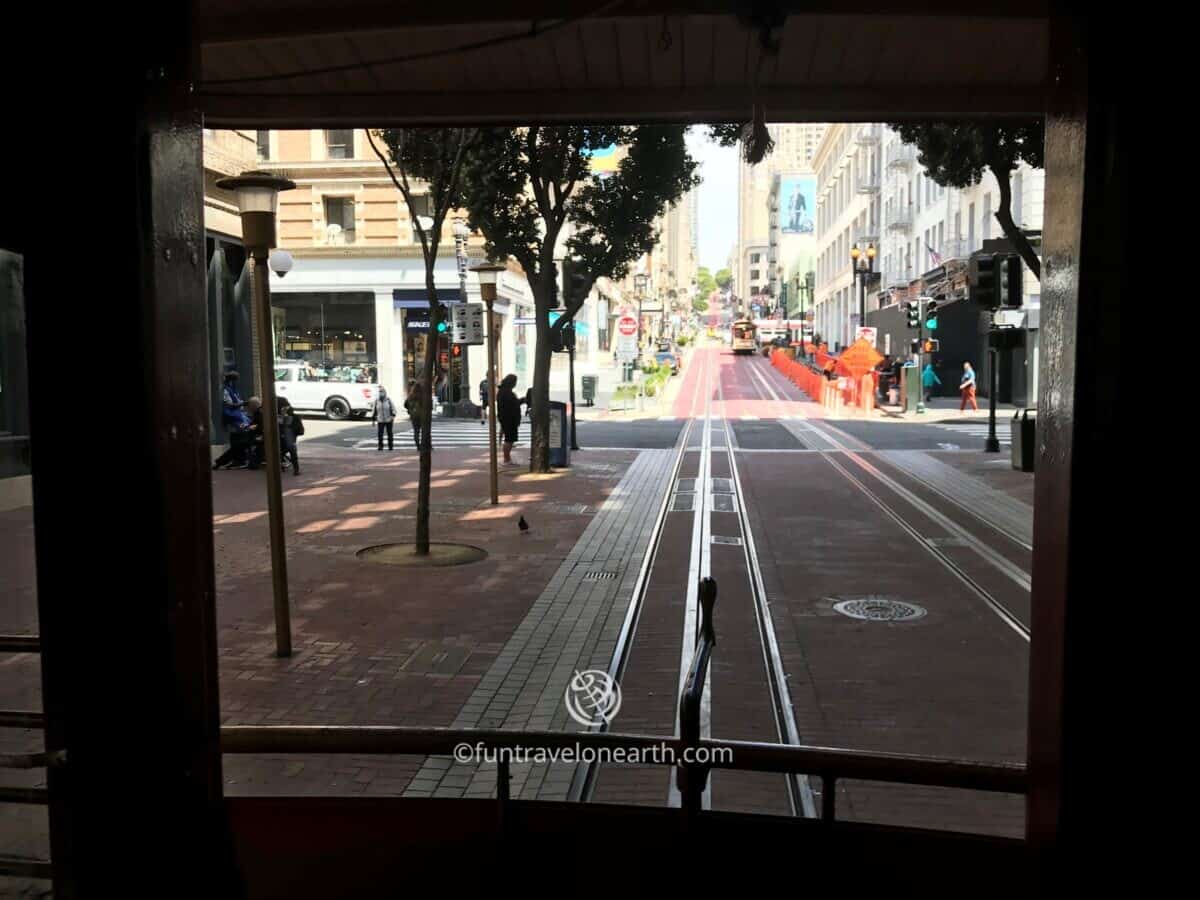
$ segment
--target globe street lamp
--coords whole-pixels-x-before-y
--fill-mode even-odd
[[[855,242],[850,253],[853,268],[852,277],[858,279],[859,287],[859,304],[858,327],[865,327],[865,296],[866,276],[873,271],[873,265],[876,254],[876,250],[873,243],[868,243],[865,253]]]
[[[267,264],[272,265],[283,277],[291,268],[291,256],[285,252],[270,253],[276,243],[276,217],[279,191],[295,189],[295,182],[255,169],[239,176],[220,179],[216,183],[218,187],[235,193],[242,223],[243,241],[250,259],[254,325],[257,332],[255,346],[261,406],[266,474],[277,656],[291,656],[290,617],[282,494],[280,437],[274,374],[274,347]]]

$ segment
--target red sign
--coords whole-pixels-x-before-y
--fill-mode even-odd
[[[626,336],[630,336],[636,334],[638,327],[638,322],[633,316],[623,316],[618,320],[617,327],[620,334]]]

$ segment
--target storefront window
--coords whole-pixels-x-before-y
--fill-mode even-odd
[[[334,367],[359,369],[378,364],[375,322],[375,301],[373,293],[359,292],[336,293],[319,293],[273,294],[272,301],[278,356],[284,359],[305,360],[327,369]]]

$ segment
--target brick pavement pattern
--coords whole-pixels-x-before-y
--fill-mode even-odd
[[[623,623],[657,511],[669,486],[668,477],[674,457],[672,450],[643,451],[554,574],[454,720],[451,727],[526,730],[574,730],[582,728],[567,715],[563,699],[568,682],[578,669],[607,669]],[[495,766],[453,763],[449,758],[429,757],[405,792],[405,796],[486,797],[495,793]],[[575,768],[571,765],[532,764],[512,767],[512,796],[527,799],[565,800]],[[596,579],[596,573],[616,573],[613,578]]]

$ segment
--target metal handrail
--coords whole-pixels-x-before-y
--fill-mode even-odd
[[[9,710],[0,710],[0,727],[9,728],[19,728],[40,729],[45,727],[45,718],[42,712]]]
[[[0,636],[0,652],[11,653],[40,653],[40,635],[19,635],[5,634]]]
[[[644,750],[666,746],[680,758],[685,745],[681,738],[607,732],[603,733],[427,728],[396,726],[221,726],[221,752],[229,754],[451,755],[460,744],[481,745],[489,749],[556,749],[575,748]],[[794,745],[701,738],[697,746],[706,749],[711,768],[774,773],[799,773],[838,778],[1021,794],[1027,792],[1026,768],[1019,764],[978,762],[807,745]],[[670,763],[644,755],[646,765]]]
[[[681,694],[679,707],[680,739],[681,745],[692,753],[701,746],[701,710],[712,652],[716,642],[713,618],[713,612],[717,591],[716,581],[709,576],[700,580],[698,596],[702,614],[701,626],[694,655]],[[681,797],[681,805],[684,810],[693,813],[700,811],[703,793],[707,782],[709,766],[685,763],[681,755],[676,773],[676,781]]]

